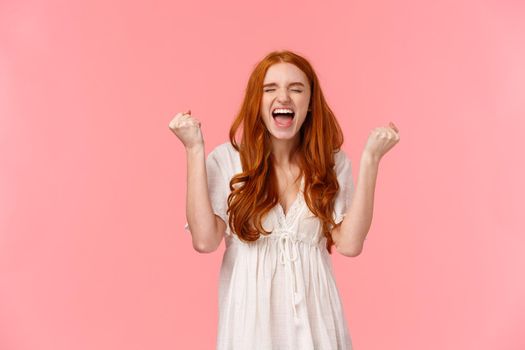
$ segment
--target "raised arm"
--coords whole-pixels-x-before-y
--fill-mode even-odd
[[[374,195],[379,165],[380,161],[384,155],[399,142],[400,138],[398,128],[391,122],[388,127],[378,127],[371,131],[361,158],[359,175],[354,197],[350,206],[346,209],[346,213],[341,224],[332,230],[332,237],[337,250],[343,255],[353,257],[357,256],[361,253],[364,241],[371,226],[373,214],[374,200]]]
[[[204,142],[200,127],[200,122],[191,116],[191,110],[186,114],[178,113],[170,123],[170,128],[183,143],[186,149],[187,165],[187,184],[186,207],[186,215],[194,249],[202,253],[209,253],[215,251],[220,244],[224,235],[226,227],[226,223],[218,216],[214,214],[211,203],[208,189]]]

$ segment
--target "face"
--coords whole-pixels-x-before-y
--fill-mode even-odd
[[[269,67],[264,78],[262,100],[260,113],[267,128],[273,137],[282,140],[290,140],[294,139],[305,120],[308,111],[310,99],[310,86],[307,78],[303,71],[293,64],[289,63],[278,63]]]

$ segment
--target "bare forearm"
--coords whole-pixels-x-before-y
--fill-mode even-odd
[[[210,252],[216,249],[220,243],[215,216],[213,212],[208,192],[204,145],[186,149],[187,159],[187,184],[186,207],[186,216],[192,237],[194,248],[201,252]]]
[[[352,202],[349,208],[347,208],[346,214],[341,224],[340,231],[339,245],[343,251],[348,251],[353,252],[352,255],[356,255],[360,253],[362,249],[363,243],[370,228],[372,220],[375,188],[378,173],[379,161],[367,153],[363,153],[361,158],[358,179]]]

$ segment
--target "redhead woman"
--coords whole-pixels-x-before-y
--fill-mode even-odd
[[[351,162],[342,149],[343,135],[340,126],[322,93],[319,81],[310,63],[298,54],[288,51],[274,51],[259,62],[250,76],[242,106],[231,127],[228,141],[216,147],[206,157],[200,122],[190,112],[178,113],[168,125],[185,147],[188,167],[186,212],[187,222],[185,229],[191,233],[194,250],[204,253],[215,252],[224,238],[226,247],[221,266],[219,284],[219,313],[217,350],[280,350],[284,349],[317,350],[351,350],[352,344],[339,292],[333,274],[331,258],[332,248],[344,256],[354,257],[360,254],[372,220],[375,185],[380,160],[400,139],[398,130],[394,124],[372,129],[361,155],[358,183],[354,187]]]

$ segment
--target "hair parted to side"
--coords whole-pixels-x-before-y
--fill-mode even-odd
[[[295,151],[298,157],[301,173],[304,177],[304,195],[305,201],[311,212],[319,218],[322,223],[323,233],[327,239],[327,249],[330,254],[333,243],[329,228],[335,224],[332,216],[335,197],[339,189],[335,171],[334,153],[340,150],[344,137],[339,124],[324,97],[317,77],[310,63],[304,58],[288,50],[272,51],[256,65],[250,76],[241,108],[230,129],[229,138],[232,145],[239,152],[243,171],[232,178],[230,182],[231,193],[228,197],[228,212],[230,229],[243,241],[255,241],[262,235],[272,234],[262,228],[262,219],[278,202],[277,176],[272,165],[270,135],[259,113],[263,91],[263,83],[268,68],[274,64],[284,62],[293,64],[303,71],[307,77],[311,88],[310,109],[299,132],[300,141]],[[242,127],[242,137],[239,145],[235,139],[237,132]]]

